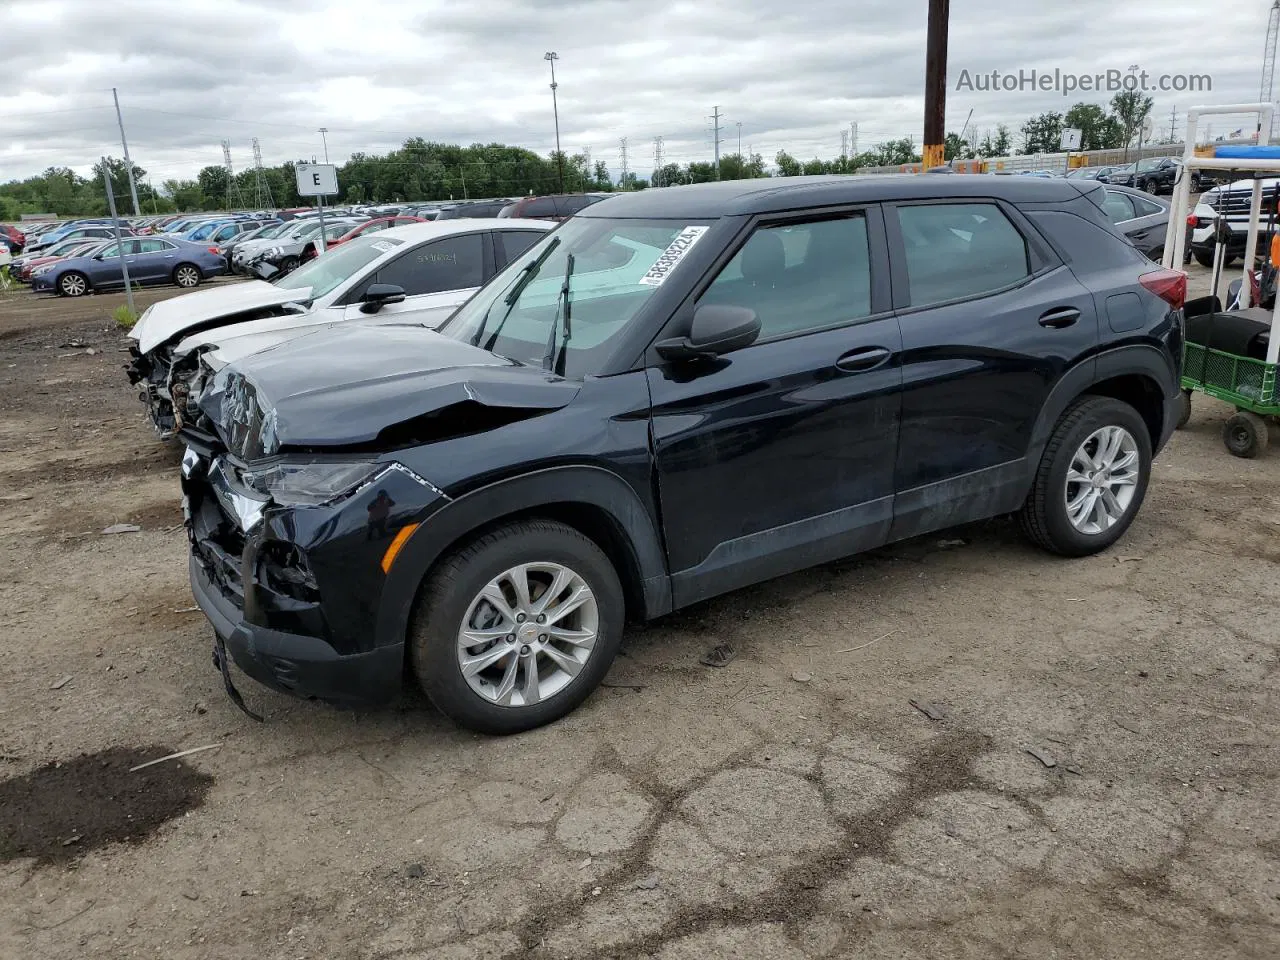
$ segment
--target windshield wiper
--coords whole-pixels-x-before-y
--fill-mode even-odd
[[[541,255],[523,268],[509,291],[503,299],[507,307],[498,325],[483,348],[491,352],[503,327],[518,299],[528,285],[535,279],[543,264],[560,242],[559,238],[555,238]],[[475,336],[471,341],[472,345],[479,346],[488,324],[489,314],[498,300],[495,300],[486,311],[485,315]]]
[[[566,268],[562,285],[557,300],[556,310],[551,322],[551,327],[542,362],[543,368],[563,377],[566,357],[566,348],[571,335],[571,279],[575,264],[575,256],[570,252],[566,258]],[[563,316],[563,336],[561,340],[558,355],[556,351],[557,332],[560,325],[561,316]]]

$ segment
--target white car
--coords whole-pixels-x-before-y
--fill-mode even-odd
[[[330,323],[420,323],[436,328],[491,277],[557,225],[541,220],[460,219],[398,227],[354,238],[272,283],[259,280],[218,286],[159,302],[147,308],[131,331],[133,360],[127,369],[130,381],[141,386],[140,395],[161,438],[169,439],[183,426],[188,399],[199,395],[199,379],[233,359],[284,342]]]
[[[1254,180],[1248,179],[1233,182],[1228,185],[1214,187],[1201,194],[1192,214],[1191,253],[1202,266],[1212,266],[1214,257],[1214,226],[1216,218],[1222,217],[1230,233],[1225,252],[1224,267],[1244,253],[1249,223],[1249,213]],[[1258,241],[1259,251],[1265,253],[1269,239],[1267,209],[1269,201],[1274,201],[1280,188],[1280,178],[1262,179],[1264,199]]]

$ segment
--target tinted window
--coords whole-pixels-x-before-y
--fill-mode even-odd
[[[758,228],[702,295],[700,303],[732,304],[753,309],[761,321],[763,338],[788,335],[837,325],[871,314],[870,262],[865,217],[860,216]]]
[[[530,200],[519,214],[520,216],[533,218],[542,217],[554,217],[559,215],[555,201],[550,197],[541,197]]]
[[[482,238],[479,233],[436,240],[410,251],[379,271],[378,282],[392,284],[402,287],[408,296],[447,291],[480,286],[483,280]]]
[[[141,244],[140,251],[144,253],[153,253],[166,251],[172,249],[173,245],[159,239],[145,239],[137,242]]]
[[[1114,191],[1105,191],[1105,196],[1103,204],[1103,210],[1112,221],[1117,223],[1135,218],[1134,201],[1127,195]]]
[[[595,202],[596,198],[585,196],[568,196],[559,198],[559,206],[561,215],[566,216],[573,214]]]
[[[508,262],[518,257],[539,240],[545,234],[535,231],[504,231],[493,234],[498,242],[503,262]]]
[[[1026,241],[995,204],[966,203],[962,204],[926,204],[899,207],[897,211],[905,248],[911,305],[915,307],[979,295],[1006,287],[1029,275]]]
[[[1133,205],[1136,216],[1142,217],[1163,212],[1164,208],[1159,204],[1143,198],[1135,197],[1129,197],[1130,200]]]

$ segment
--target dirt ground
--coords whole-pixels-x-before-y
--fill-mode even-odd
[[[189,596],[173,450],[156,442],[122,373],[124,339],[106,320],[121,297],[31,301],[25,294],[0,301],[0,957],[55,959],[92,957],[413,960],[456,958],[1066,958],[1273,958],[1280,955],[1280,618],[1280,450],[1251,462],[1228,456],[1219,437],[1228,407],[1197,397],[1193,419],[1159,458],[1142,516],[1119,546],[1099,557],[1068,562],[1036,552],[1000,521],[926,538],[738,592],[630,632],[606,686],[562,723],[504,740],[459,732],[412,693],[397,708],[362,714],[274,695],[240,676],[241,689],[267,722],[255,724],[229,702],[210,660],[210,630]],[[698,663],[716,643],[731,643],[739,655],[721,670]],[[132,769],[172,752],[213,745],[183,759]],[[139,533],[101,534],[115,523],[139,524]]]

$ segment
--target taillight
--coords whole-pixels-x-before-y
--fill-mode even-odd
[[[1180,309],[1184,305],[1187,289],[1187,275],[1182,271],[1162,268],[1141,275],[1138,280],[1143,287],[1168,303],[1175,309]]]
[[[1200,226],[1200,218],[1193,214],[1189,214],[1187,217],[1187,223],[1189,227],[1196,228]]]
[[[221,249],[216,246],[212,246],[208,248],[208,252],[214,255],[221,255]]]

